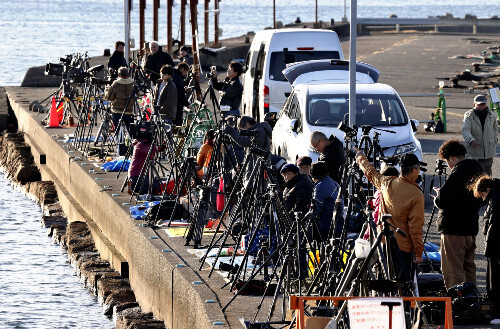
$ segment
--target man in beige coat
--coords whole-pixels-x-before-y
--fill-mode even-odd
[[[462,132],[464,139],[468,157],[478,160],[486,173],[491,176],[492,170],[493,159],[496,155],[496,144],[498,140],[498,118],[496,114],[487,107],[487,97],[483,95],[479,95],[474,98],[474,109],[467,111],[464,115],[464,119],[462,128]]]

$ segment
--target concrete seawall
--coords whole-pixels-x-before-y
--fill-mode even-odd
[[[158,318],[163,320],[167,328],[212,328],[217,321],[224,323],[216,328],[229,327],[219,304],[205,302],[209,300],[219,301],[218,297],[195,269],[199,263],[194,259],[188,260],[189,254],[179,252],[181,246],[165,244],[165,236],[158,236],[152,229],[139,226],[140,221],[133,221],[128,212],[128,206],[121,205],[129,199],[125,193],[115,198],[112,193],[117,193],[122,181],[112,174],[89,174],[89,169],[100,170],[75,158],[81,155],[76,151],[70,150],[58,140],[66,133],[72,133],[71,129],[46,129],[38,124],[42,117],[28,111],[29,99],[40,99],[49,94],[51,90],[13,87],[6,89],[10,105],[18,121],[20,131],[25,133],[27,142],[31,147],[35,162],[39,168],[43,179],[53,181],[60,197],[61,206],[70,221],[84,221],[88,224],[102,258],[108,261],[112,267],[130,280],[130,284],[143,311],[150,311]],[[210,281],[219,287],[225,283],[220,276],[216,275]],[[101,191],[104,185],[112,186],[113,191]],[[202,284],[192,284],[200,280]]]

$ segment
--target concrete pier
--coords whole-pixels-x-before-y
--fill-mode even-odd
[[[241,328],[238,318],[243,317],[248,319],[255,314],[260,297],[239,296],[224,314],[221,309],[234,295],[226,289],[219,289],[226,282],[222,276],[215,274],[209,279],[207,267],[200,271],[198,258],[188,252],[181,237],[169,237],[164,230],[155,230],[138,226],[144,222],[131,219],[128,210],[129,195],[119,192],[124,178],[116,179],[116,173],[105,173],[85,159],[79,160],[82,155],[61,141],[65,134],[73,133],[73,128],[61,128],[51,129],[39,126],[43,115],[28,111],[32,100],[40,100],[51,94],[54,88],[6,87],[6,94],[10,108],[17,119],[19,130],[25,133],[43,180],[54,181],[63,209],[70,221],[83,221],[87,222],[102,258],[108,261],[112,267],[130,279],[130,284],[143,311],[151,311],[156,318],[163,320],[167,328]],[[433,87],[443,78],[460,72],[472,63],[472,59],[454,60],[449,58],[457,54],[479,53],[487,47],[483,41],[489,40],[493,46],[500,43],[500,35],[476,35],[472,38],[466,34],[442,34],[408,33],[404,34],[379,34],[359,37],[357,48],[358,60],[372,64],[381,71],[381,82],[391,85],[402,95],[409,94],[436,95],[419,97],[403,97],[411,118],[427,120],[437,101],[437,89]],[[417,138],[421,140],[424,150],[424,158],[432,174],[437,151],[443,140],[453,137],[461,138],[460,130],[463,113],[468,110],[477,91],[470,93],[468,89],[446,89],[450,95],[447,99],[449,119],[448,134],[424,133],[421,125]],[[479,235],[477,243],[478,282],[484,286],[485,259],[481,255],[485,241]],[[500,177],[498,158],[494,158],[494,177]],[[349,52],[348,42],[344,40],[342,44],[346,58]],[[432,206],[427,199],[426,214],[429,218]],[[431,241],[437,241],[437,234],[434,229],[431,234]],[[261,318],[265,317],[267,310],[264,305]],[[110,186],[112,190],[102,190],[105,185]]]

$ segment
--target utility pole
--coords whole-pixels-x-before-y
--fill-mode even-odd
[[[190,17],[191,25],[192,39],[193,59],[194,73],[193,71],[194,77],[194,78],[198,80],[199,82],[199,57],[197,39],[197,5],[198,1],[196,0],[190,0]]]

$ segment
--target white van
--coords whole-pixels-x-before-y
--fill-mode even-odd
[[[254,38],[246,58],[244,69],[243,80],[242,112],[246,115],[253,117],[258,122],[263,120],[266,113],[271,112],[279,112],[283,104],[291,92],[291,87],[282,72],[287,64],[312,60],[325,59],[343,59],[343,54],[338,36],[335,32],[327,30],[311,29],[272,29],[257,32]]]

